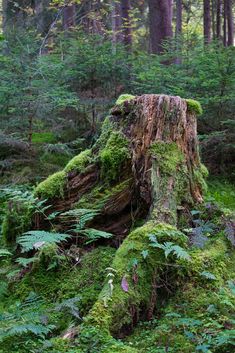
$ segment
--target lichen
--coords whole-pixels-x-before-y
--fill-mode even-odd
[[[101,173],[104,179],[111,181],[116,179],[124,162],[130,158],[130,153],[128,147],[129,143],[126,137],[120,132],[114,130],[109,137],[104,149],[100,151],[101,169]]]
[[[116,102],[116,105],[120,105],[124,103],[126,101],[128,102],[135,98],[135,96],[130,94],[123,94],[121,95],[120,95]]]
[[[66,174],[64,171],[60,171],[54,174],[53,174],[39,184],[38,185],[35,190],[35,195],[45,198],[62,197],[63,197],[64,193],[64,189],[66,182]]]
[[[160,141],[153,143],[150,147],[150,149],[151,155],[155,157],[157,161],[157,165],[159,166],[161,171],[165,174],[167,174],[171,175],[175,173],[178,165],[183,162],[184,158],[183,154],[175,142],[168,143]]]
[[[187,107],[188,111],[192,113],[195,113],[197,115],[202,115],[203,111],[201,105],[198,101],[191,99],[186,99]]]
[[[71,159],[64,169],[65,172],[68,173],[72,171],[83,172],[92,159],[92,151],[89,149],[83,151],[72,159]]]

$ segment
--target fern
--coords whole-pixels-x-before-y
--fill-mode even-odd
[[[150,246],[156,248],[162,249],[164,252],[166,259],[171,253],[174,254],[177,258],[189,261],[190,260],[190,256],[187,251],[180,246],[174,243],[170,242],[164,242],[163,244],[159,243],[154,235],[150,235],[149,237],[151,241],[151,242]]]
[[[0,249],[0,259],[4,257],[6,257],[11,255],[13,254],[6,249]]]
[[[113,235],[113,234],[106,232],[90,228],[86,228],[88,229],[82,230],[79,232],[84,235],[89,239],[86,242],[86,244],[89,244],[96,241],[100,239],[108,239],[112,237]]]
[[[82,299],[79,297],[75,297],[73,298],[72,298],[65,300],[59,304],[57,306],[56,304],[55,310],[59,312],[63,312],[68,313],[77,318],[77,319],[81,319],[79,312],[79,310],[76,304],[78,304],[76,303]]]
[[[207,278],[205,279],[215,280],[216,280],[216,279],[215,275],[210,272],[206,271],[204,271],[200,273],[201,276]]]
[[[77,223],[73,229],[77,231],[78,231],[84,228],[88,222],[92,220],[96,216],[100,213],[99,212],[95,210],[91,209],[75,209],[71,210],[61,214],[61,216],[68,217],[74,217]]]
[[[67,234],[59,233],[46,232],[46,231],[33,230],[23,234],[22,236],[18,237],[17,242],[21,247],[22,248],[22,252],[26,252],[34,249],[38,249],[45,245],[50,244],[57,244],[63,241],[67,241],[67,239],[71,238],[71,235]]]

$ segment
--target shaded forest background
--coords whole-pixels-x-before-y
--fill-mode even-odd
[[[233,11],[233,0],[226,0],[160,1],[153,0],[117,1],[83,1],[67,2],[42,0],[28,1],[16,1],[2,0],[2,30],[0,46],[0,171],[2,183],[14,183],[37,182],[64,166],[71,157],[92,144],[99,134],[102,121],[119,95],[125,93],[136,95],[144,93],[161,93],[197,99],[203,107],[203,113],[198,120],[198,128],[202,158],[212,174],[227,175],[230,179],[234,179],[235,155],[234,151],[235,123],[234,115],[235,101],[235,71]]]

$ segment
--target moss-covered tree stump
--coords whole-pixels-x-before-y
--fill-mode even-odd
[[[49,203],[53,205],[53,211],[65,211],[72,208],[94,208],[100,212],[88,226],[113,233],[121,242],[109,270],[106,283],[97,301],[84,321],[80,331],[81,347],[87,346],[87,352],[92,352],[92,340],[100,341],[100,352],[135,352],[130,348],[125,347],[112,340],[112,336],[121,337],[130,331],[139,319],[150,319],[158,302],[158,280],[164,272],[165,255],[161,249],[149,247],[152,234],[161,243],[170,242],[184,248],[187,244],[187,237],[177,230],[178,214],[184,209],[202,201],[202,195],[206,185],[204,179],[207,170],[200,162],[198,150],[196,115],[202,110],[197,102],[164,95],[144,95],[136,97],[125,97],[124,101],[119,99],[110,116],[105,119],[100,138],[92,149],[74,158],[64,170],[40,184],[36,191],[39,196],[49,198]],[[63,229],[68,226],[58,217],[58,223]],[[45,220],[41,219],[36,221],[39,227]],[[143,225],[137,228],[137,223],[141,220]]]

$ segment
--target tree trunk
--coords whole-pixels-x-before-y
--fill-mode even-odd
[[[227,0],[224,0],[223,7],[223,44],[225,48],[227,45]]]
[[[164,52],[164,42],[168,39],[172,38],[173,34],[172,29],[172,0],[148,0],[149,8],[149,14],[150,36],[150,52],[156,54],[160,54]]]
[[[221,0],[217,0],[217,6],[216,13],[217,11],[216,20],[216,36],[218,40],[221,40],[221,22],[222,8],[222,4]]]
[[[204,4],[204,38],[204,42],[206,45],[210,43],[211,41],[211,21],[210,4],[210,0],[204,0],[203,4]]]
[[[121,43],[122,41],[121,27],[122,21],[121,10],[121,6],[120,1],[113,0],[112,3],[112,40],[114,53],[116,51],[116,47],[117,43]]]
[[[34,21],[38,31],[39,32],[42,34],[46,34],[50,26],[53,21],[53,17],[52,12],[49,7],[50,7],[50,1],[48,0],[35,0],[34,3],[34,10],[35,16]]]
[[[181,58],[179,54],[181,54],[181,49],[180,51],[181,44],[182,26],[182,0],[176,0],[176,28],[175,35],[176,39],[177,53],[176,64],[181,64]]]
[[[63,10],[63,26],[64,30],[66,30],[70,29],[70,28],[75,26],[76,22],[76,5],[74,4],[68,4]]]
[[[111,266],[112,277],[104,287],[98,299],[87,318],[85,318],[83,331],[91,326],[103,334],[119,336],[135,325],[139,318],[151,317],[157,302],[156,284],[161,256],[156,249],[145,258],[141,254],[149,248],[149,234],[165,234],[165,241],[182,241],[181,236],[171,239],[171,234],[176,234],[179,211],[202,201],[202,193],[204,185],[204,170],[199,159],[196,126],[196,111],[200,110],[197,102],[176,97],[161,95],[142,95],[123,102],[112,109],[110,117],[105,120],[100,138],[91,151],[88,164],[80,172],[75,168],[65,175],[63,197],[58,195],[48,200],[48,204],[52,205],[49,211],[65,211],[72,208],[86,207],[99,209],[99,215],[89,223],[89,227],[113,233],[122,244],[117,251]],[[66,225],[62,216],[58,216],[57,229],[71,229],[72,220]],[[46,184],[45,193],[50,186],[50,179],[37,187],[37,195],[45,197],[42,190]],[[145,219],[144,226],[131,230],[138,219]],[[42,226],[37,219],[37,226]],[[136,259],[135,263],[130,263]]]
[[[227,10],[227,21],[228,27],[227,25],[228,30],[227,43],[228,46],[233,46],[234,44],[234,22],[233,13],[232,4],[232,0],[226,0]]]
[[[121,8],[122,26],[122,36],[123,44],[130,48],[132,44],[132,38],[131,19],[130,15],[131,7],[130,0],[121,0]]]

